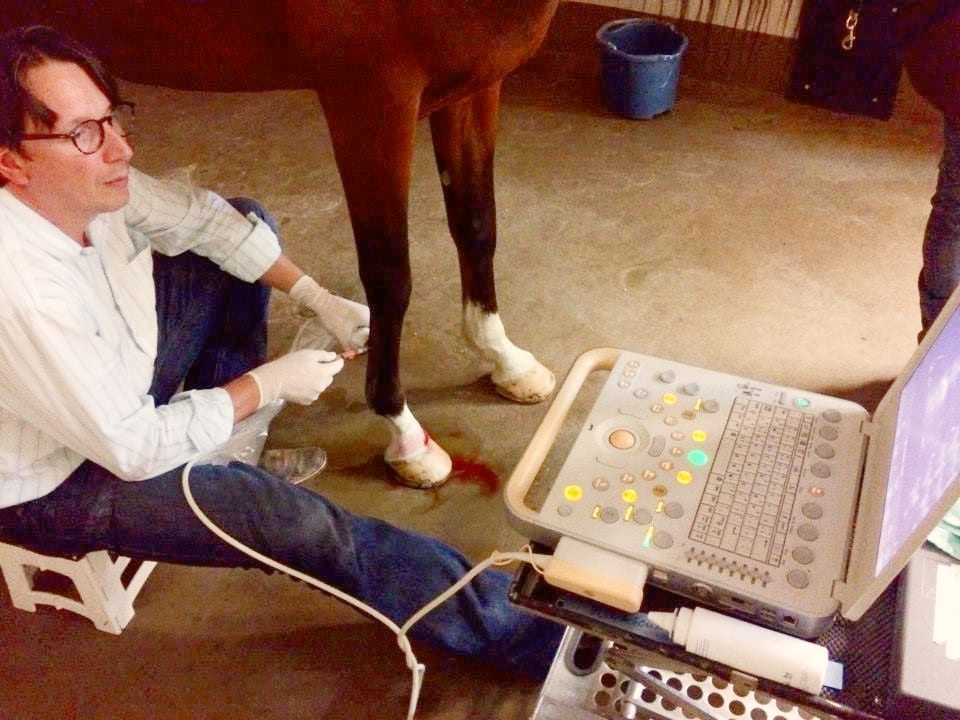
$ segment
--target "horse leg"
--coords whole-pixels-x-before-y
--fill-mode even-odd
[[[345,193],[356,243],[360,276],[371,312],[371,321],[365,395],[371,408],[389,421],[391,440],[384,458],[405,485],[427,489],[444,482],[453,467],[449,455],[430,438],[409,410],[399,380],[399,350],[403,322],[411,290],[407,227],[407,209],[410,169],[418,107],[418,95],[401,99],[368,86],[348,94],[322,97],[337,163]]]
[[[445,201],[449,229],[457,247],[462,283],[463,325],[465,336],[494,367],[491,376],[498,393],[514,401],[525,403],[538,402],[549,396],[555,385],[555,376],[530,353],[515,346],[507,337],[497,309],[493,263],[496,243],[496,227],[493,166],[500,87],[498,83],[465,99],[434,111],[430,117],[433,143]]]

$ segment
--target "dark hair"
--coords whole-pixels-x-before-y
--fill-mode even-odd
[[[52,60],[74,63],[82,68],[113,105],[122,102],[116,81],[90,49],[52,27],[34,25],[15,28],[0,35],[0,145],[20,151],[27,116],[46,127],[52,128],[58,119],[56,113],[31,94],[24,86],[23,81],[28,70]]]

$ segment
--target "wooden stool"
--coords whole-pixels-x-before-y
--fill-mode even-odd
[[[68,610],[90,619],[98,629],[118,635],[134,616],[133,602],[156,565],[153,561],[134,561],[121,555],[113,559],[108,551],[95,551],[77,559],[47,556],[13,545],[0,543],[0,565],[14,608],[35,612],[37,604],[47,604],[61,610]],[[39,571],[56,572],[72,581],[81,600],[55,592],[34,589],[34,575]],[[124,583],[123,574],[132,561],[139,564]]]

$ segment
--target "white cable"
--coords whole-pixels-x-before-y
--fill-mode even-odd
[[[411,627],[430,612],[454,595],[482,571],[492,565],[504,565],[514,561],[529,562],[538,572],[542,572],[542,568],[538,563],[546,564],[550,559],[551,555],[534,554],[528,549],[518,552],[502,552],[496,551],[489,557],[475,566],[462,577],[459,581],[425,605],[405,622],[400,631],[404,637]]]
[[[197,504],[190,489],[189,473],[193,466],[200,460],[212,461],[209,457],[195,459],[187,463],[182,472],[182,489],[188,504],[199,520],[215,535],[236,549],[261,563],[320,589],[347,603],[382,623],[397,635],[397,641],[412,675],[412,684],[407,716],[407,720],[414,719],[426,666],[418,662],[407,636],[409,629],[417,622],[460,590],[478,574],[491,565],[503,565],[516,561],[529,562],[536,571],[542,574],[542,566],[549,562],[551,555],[535,554],[528,547],[518,552],[496,552],[466,573],[459,581],[432,600],[411,616],[401,627],[377,610],[336,588],[260,553],[239,541],[214,523]]]
[[[382,623],[398,635],[398,641],[412,675],[412,686],[410,702],[408,709],[408,720],[413,720],[420,693],[425,666],[419,663],[405,635],[401,636],[401,629],[389,618],[370,606],[332,586],[264,555],[240,542],[214,523],[197,504],[190,489],[189,476],[190,471],[197,460],[193,460],[185,465],[182,475],[182,488],[188,504],[197,517],[209,530],[228,544],[254,559],[270,567],[285,573],[324,591],[351,605]]]

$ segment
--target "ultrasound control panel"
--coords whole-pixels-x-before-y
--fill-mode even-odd
[[[842,574],[864,451],[862,427],[867,411],[854,403],[626,351],[606,349],[594,356],[593,365],[610,372],[548,492],[530,493],[516,473],[508,488],[508,505],[515,524],[535,540],[552,544],[564,535],[638,559],[651,566],[649,581],[705,602],[726,606],[750,615],[768,613],[767,624],[804,623],[782,609],[789,598],[809,592],[812,598],[830,598],[830,584]],[[556,402],[569,406],[573,393],[568,383],[580,384],[589,370],[572,371]],[[559,419],[548,415],[539,432]]]

